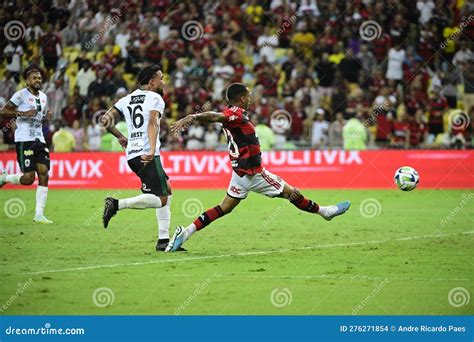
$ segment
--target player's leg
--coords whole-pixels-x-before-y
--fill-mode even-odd
[[[250,186],[250,190],[270,197],[282,197],[287,199],[299,209],[311,213],[318,214],[327,220],[331,220],[334,217],[342,214],[349,209],[350,203],[349,201],[342,202],[332,206],[320,206],[315,202],[307,198],[300,193],[299,190],[288,184],[278,176],[266,170],[264,170],[260,173],[252,177],[252,183]]]
[[[22,173],[10,174],[4,171],[0,176],[0,188],[7,183],[18,185],[32,185],[35,180],[35,159],[33,151],[31,146],[34,142],[17,142],[16,144],[17,160],[20,167]]]
[[[188,240],[195,232],[202,229],[219,218],[229,213],[239,204],[241,200],[246,198],[249,190],[248,191],[249,182],[248,177],[240,177],[233,171],[231,179],[228,189],[227,194],[219,205],[206,211],[193,221],[190,225],[185,228],[178,226],[175,231],[166,250],[168,252],[172,252],[178,250],[184,242]]]
[[[36,171],[38,175],[38,184],[36,192],[36,206],[35,213],[34,222],[38,223],[49,224],[54,222],[48,219],[44,215],[44,211],[46,204],[48,193],[48,186],[49,174],[48,176],[49,169],[49,165],[41,163],[36,163]]]
[[[171,209],[170,211],[172,197],[171,186],[167,179],[166,183],[169,195],[167,199],[166,205],[156,209],[156,216],[158,224],[158,239],[156,247],[156,251],[165,251],[166,248],[169,242],[169,231],[171,216]]]
[[[128,209],[136,209],[161,208],[167,204],[168,196],[166,181],[166,179],[159,170],[157,158],[147,164],[143,164],[140,157],[136,157],[136,158],[129,160],[129,165],[134,172],[140,177],[142,184],[141,190],[143,194],[134,197],[122,199],[117,199],[109,197],[105,199],[105,204],[103,218],[104,228],[107,228],[109,221],[119,210]]]
[[[241,199],[231,197],[227,194],[220,204],[212,208],[207,210],[194,220],[190,225],[185,228],[181,226],[177,227],[173,236],[171,239],[166,251],[169,252],[177,251],[182,245],[185,242],[196,232],[204,228],[214,221],[225,215],[229,213],[240,203]]]
[[[287,199],[295,206],[299,209],[311,213],[318,214],[328,221],[335,217],[344,213],[349,209],[351,203],[348,201],[341,202],[335,205],[327,206],[322,206],[318,204],[310,199],[306,198],[298,189],[286,183],[280,196]]]

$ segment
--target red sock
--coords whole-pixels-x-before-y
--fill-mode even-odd
[[[306,198],[302,195],[300,194],[296,199],[291,201],[295,206],[301,210],[306,211],[312,213],[318,213],[319,209],[319,205],[311,200]]]
[[[213,221],[219,218],[220,217],[224,216],[224,214],[220,206],[216,206],[216,207],[209,209],[196,219],[193,222],[196,227],[197,230],[200,230],[208,225]]]

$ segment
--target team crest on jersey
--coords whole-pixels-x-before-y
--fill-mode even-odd
[[[33,103],[36,101],[34,99],[30,97],[29,99],[28,97],[28,101]]]

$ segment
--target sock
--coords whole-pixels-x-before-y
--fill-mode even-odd
[[[47,196],[48,192],[48,187],[39,185],[37,186],[36,195],[36,215],[42,216],[44,213],[44,209],[46,205]]]
[[[208,210],[196,219],[195,219],[193,223],[196,228],[196,230],[200,230],[207,226],[208,225],[213,221],[223,216],[224,216],[224,214],[220,206],[219,205],[215,207]]]
[[[156,208],[160,208],[162,205],[160,198],[158,196],[151,194],[143,194],[130,198],[122,199],[118,200],[118,209],[121,210],[126,208],[137,209]]]
[[[187,227],[186,228],[184,232],[184,242],[188,240],[191,236],[192,235],[197,231],[197,229],[194,223],[192,223]]]
[[[303,195],[299,194],[298,195],[294,200],[291,200],[291,203],[301,210],[312,213],[318,213],[320,208],[318,204],[306,198]]]
[[[22,175],[23,174],[19,173],[17,174],[7,174],[5,178],[5,182],[8,183],[17,184],[15,185],[20,185],[20,179]]]
[[[170,211],[171,199],[172,196],[168,196],[167,200],[167,204],[165,206],[156,209],[156,214],[158,225],[158,236],[159,240],[165,239],[169,239],[169,232],[171,213]]]

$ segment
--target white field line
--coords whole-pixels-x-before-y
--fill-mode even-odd
[[[264,279],[287,279],[310,280],[333,279],[341,279],[369,281],[379,281],[383,280],[392,281],[468,281],[472,281],[472,279],[464,278],[434,278],[410,277],[370,276],[358,274],[350,275],[316,274],[318,275],[260,275],[256,272],[255,275],[249,274],[216,274],[208,276],[211,278],[241,278]],[[176,277],[189,278],[196,277],[196,275],[188,274],[167,274],[162,276],[163,278],[170,277]]]
[[[82,267],[58,269],[30,272],[24,273],[28,275],[37,275],[50,273],[69,272],[119,267],[138,266],[151,264],[168,263],[199,260],[216,259],[235,257],[240,257],[260,255],[265,255],[281,253],[285,253],[293,251],[343,247],[358,246],[372,244],[380,244],[390,242],[405,241],[423,239],[446,237],[456,235],[465,235],[474,234],[474,230],[460,233],[425,235],[399,238],[395,239],[376,240],[346,243],[331,244],[311,246],[289,249],[284,249],[269,251],[262,251],[228,254],[209,256],[202,256],[166,259],[162,260],[155,260],[127,263],[121,263],[104,265],[86,266]]]

